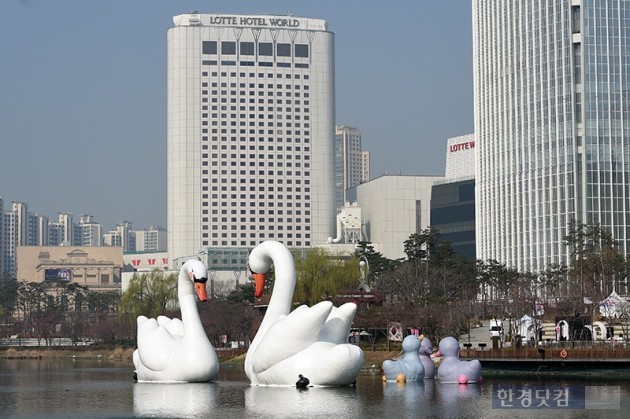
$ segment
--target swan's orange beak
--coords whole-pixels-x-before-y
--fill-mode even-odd
[[[263,295],[265,282],[266,278],[265,274],[252,273],[252,277],[254,278],[255,284],[255,295],[254,293],[255,298],[259,298]]]
[[[201,302],[203,302],[207,301],[206,284],[206,283],[195,282],[195,289],[198,297]]]

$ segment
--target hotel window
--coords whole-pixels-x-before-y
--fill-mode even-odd
[[[240,42],[240,54],[243,55],[254,55],[254,43],[252,42]]]
[[[276,53],[279,57],[290,57],[291,55],[291,44],[278,44],[277,48]]]
[[[236,43],[233,41],[222,41],[221,44],[221,50],[222,54],[236,54]]]
[[[258,51],[260,56],[272,56],[273,54],[273,44],[271,43],[259,43],[258,46]]]
[[[306,44],[296,44],[295,47],[295,57],[303,57],[308,58],[309,54],[308,49],[308,45]]]
[[[202,50],[203,54],[217,54],[217,42],[215,41],[204,41],[202,45]]]

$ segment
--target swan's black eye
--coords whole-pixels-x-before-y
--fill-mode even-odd
[[[194,282],[201,283],[206,283],[208,279],[207,277],[204,277],[200,278],[196,278],[195,277]]]

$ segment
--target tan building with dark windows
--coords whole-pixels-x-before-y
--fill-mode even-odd
[[[63,246],[18,246],[17,251],[17,273],[16,278],[21,281],[34,282],[41,282],[53,280],[59,280],[76,283],[94,290],[101,290],[105,291],[120,290],[123,265],[123,252],[122,247],[85,247]]]
[[[241,271],[246,264],[247,251],[263,240],[277,240],[292,248],[308,248],[326,241],[335,231],[334,120],[334,36],[325,20],[292,16],[207,14],[190,13],[176,16],[167,32],[168,79],[167,126],[167,197],[168,257],[171,262],[202,252],[206,254],[236,252],[235,263]]]

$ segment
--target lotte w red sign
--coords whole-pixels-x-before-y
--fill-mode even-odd
[[[449,150],[450,152],[454,152],[472,149],[476,146],[474,141],[469,141],[471,142],[467,142],[456,144],[454,144],[450,145]]]

